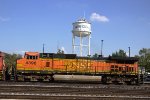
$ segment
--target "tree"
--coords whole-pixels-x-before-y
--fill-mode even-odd
[[[112,57],[127,57],[126,52],[124,50],[120,49],[121,50],[114,52],[116,53],[112,53]]]
[[[5,63],[6,68],[7,66],[8,71],[11,71],[12,67],[16,67],[16,60],[23,57],[21,56],[23,55],[17,54],[9,54],[5,53],[4,59]]]
[[[60,49],[58,49],[57,54],[64,54],[64,51]]]
[[[96,53],[91,57],[94,58],[98,58],[98,54]]]
[[[145,67],[146,71],[149,72],[150,72],[150,48],[146,49],[148,48],[144,48],[139,51],[139,56],[137,56],[139,59],[139,66],[144,67]]]

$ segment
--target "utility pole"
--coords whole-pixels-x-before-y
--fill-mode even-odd
[[[44,52],[44,48],[45,44],[43,42],[43,54]]]
[[[103,48],[103,41],[105,40],[101,40],[101,58],[103,54],[103,50],[102,52]]]
[[[130,56],[130,47],[128,47],[129,49],[129,58]]]

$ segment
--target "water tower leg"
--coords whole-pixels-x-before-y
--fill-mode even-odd
[[[72,39],[72,52],[74,55],[75,47],[75,36],[73,34]]]
[[[88,37],[88,55],[90,55],[90,34]]]
[[[80,36],[80,56],[82,56],[82,36]],[[81,35],[81,34],[80,33],[80,35]]]

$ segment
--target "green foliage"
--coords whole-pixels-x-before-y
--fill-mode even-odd
[[[94,58],[98,58],[98,54],[96,53],[91,57]]]
[[[126,52],[124,50],[120,49],[121,50],[114,52],[116,53],[112,53],[112,57],[127,57]]]
[[[139,51],[139,55],[138,57],[137,55],[135,56],[139,58],[139,66],[144,67],[145,67],[146,71],[150,72],[150,48],[146,49],[148,48],[144,48]]]
[[[60,49],[58,49],[57,54],[64,54],[64,51]]]
[[[17,54],[9,54],[5,53],[4,59],[5,63],[5,66],[9,69],[7,70],[11,70],[11,68],[16,66],[16,60],[23,57],[21,56],[23,55]]]

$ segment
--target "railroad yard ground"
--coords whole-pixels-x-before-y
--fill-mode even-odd
[[[150,100],[150,84],[134,85],[116,85],[108,84],[110,85],[105,85],[98,83],[85,83],[61,82],[50,83],[46,82],[3,82],[1,80],[0,85],[0,99],[36,99],[59,100],[100,100],[98,99],[105,100]]]

